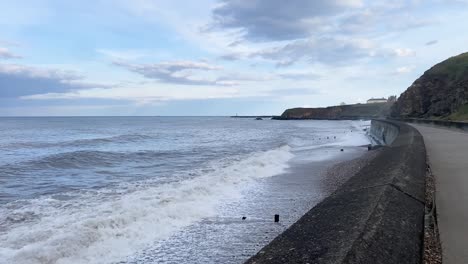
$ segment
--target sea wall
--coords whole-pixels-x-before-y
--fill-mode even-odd
[[[399,134],[399,126],[395,126],[393,123],[385,121],[386,120],[372,120],[371,123],[370,136],[377,142],[381,145],[385,145],[387,146],[391,145],[398,136]]]
[[[335,192],[309,211],[299,220],[250,259],[246,263],[397,263],[421,263],[423,245],[426,157],[423,139],[417,130],[401,122],[381,120],[374,120],[372,124],[375,135],[384,135],[388,146],[379,149],[378,155]]]

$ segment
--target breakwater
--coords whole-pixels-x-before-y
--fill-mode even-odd
[[[388,144],[379,150],[379,154],[330,196],[313,208],[298,221],[250,259],[246,263],[421,263],[423,244],[425,197],[426,154],[423,139],[417,130],[401,122],[382,120],[372,120],[371,134]]]

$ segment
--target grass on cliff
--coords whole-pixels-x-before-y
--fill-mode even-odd
[[[468,104],[464,104],[459,108],[457,112],[453,113],[445,119],[451,120],[458,121],[468,121]]]
[[[342,116],[347,117],[345,116],[355,117],[353,116],[360,117],[358,116],[369,117],[375,117],[386,116],[389,114],[390,108],[392,104],[388,103],[376,103],[372,104],[358,104],[342,106],[343,109]]]
[[[468,53],[464,53],[457,56],[452,57],[443,62],[436,65],[428,71],[432,74],[443,75],[448,76],[450,80],[455,81],[461,79],[467,75],[468,71]]]

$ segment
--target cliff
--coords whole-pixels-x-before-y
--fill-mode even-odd
[[[407,89],[393,106],[391,112],[391,116],[397,118],[413,118],[436,119],[461,120],[468,120],[468,53],[464,53],[448,59],[434,66],[428,70]]]
[[[390,110],[391,104],[389,103],[377,103],[375,104],[359,104],[349,105],[335,106],[324,108],[296,108],[288,109],[279,117],[274,118],[277,119],[281,119],[285,120],[294,119],[316,119],[339,120],[345,120],[368,119],[388,116]]]

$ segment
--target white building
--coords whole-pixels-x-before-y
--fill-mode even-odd
[[[368,100],[367,99],[367,104],[380,103],[385,103],[389,101],[385,98],[372,98]]]

